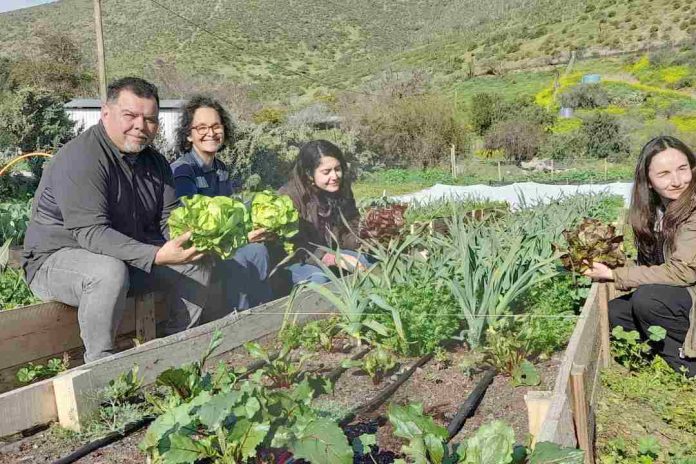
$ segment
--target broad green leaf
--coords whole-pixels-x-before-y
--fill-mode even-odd
[[[233,407],[237,405],[240,395],[236,390],[231,392],[214,395],[211,399],[201,406],[198,412],[198,418],[201,424],[211,431],[218,429],[230,414]]]
[[[301,433],[294,437],[288,444],[288,448],[293,454],[296,459],[304,459],[312,463],[320,464],[324,463],[329,464],[351,464],[353,461],[353,450],[349,445],[346,437],[343,432],[336,423],[326,418],[319,418],[310,422]]]
[[[139,445],[140,449],[145,450],[154,448],[158,448],[162,451],[160,444],[162,440],[170,434],[178,431],[182,429],[188,431],[187,427],[191,425],[192,419],[189,414],[190,405],[184,404],[171,409],[159,416],[147,429],[145,436]]]
[[[168,450],[161,454],[165,464],[180,464],[195,463],[205,449],[196,443],[193,439],[186,435],[174,434],[169,436],[169,446]]]
[[[514,432],[510,426],[500,421],[494,421],[480,427],[473,436],[466,441],[465,454],[463,458],[459,460],[460,464],[509,464],[512,460],[513,446],[515,442]]]
[[[648,328],[649,338],[649,339],[655,342],[661,341],[665,339],[667,332],[663,327],[659,326],[651,326]]]
[[[548,442],[541,442],[536,444],[535,448],[529,457],[529,464],[584,464],[584,451],[572,448],[563,448],[554,443]]]
[[[513,386],[535,386],[540,384],[541,379],[534,365],[526,359],[521,364],[514,369],[512,373]]]
[[[236,447],[239,452],[237,454],[244,458],[252,457],[256,455],[256,449],[261,442],[262,444],[270,429],[270,424],[266,422],[262,423],[256,423],[245,418],[240,418],[234,425],[230,431],[227,438],[230,445]]]
[[[369,319],[362,322],[364,326],[369,328],[380,335],[385,337],[389,336],[389,329],[385,325],[378,322],[374,320]]]

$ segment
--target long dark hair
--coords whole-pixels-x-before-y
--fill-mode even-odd
[[[191,133],[194,116],[197,109],[202,108],[210,108],[215,110],[220,117],[221,123],[224,129],[224,137],[222,143],[224,146],[232,142],[234,127],[229,114],[224,108],[220,102],[213,98],[203,95],[197,94],[190,98],[190,100],[183,106],[178,127],[176,133],[176,146],[179,152],[183,154],[191,150],[192,144],[188,139]]]
[[[313,196],[326,195],[336,198],[352,198],[353,194],[351,188],[347,163],[343,154],[337,146],[326,140],[319,139],[308,142],[303,145],[300,150],[291,174],[290,184],[300,192],[303,200],[308,200]],[[332,157],[339,161],[342,171],[341,184],[338,192],[331,194],[320,189],[315,186],[313,180],[314,173],[316,169],[320,164],[323,157]]]
[[[629,217],[629,222],[633,230],[640,264],[657,264],[655,257],[661,253],[660,247],[664,244],[671,251],[676,230],[693,212],[696,208],[694,197],[696,193],[696,158],[692,150],[685,144],[677,138],[669,136],[659,136],[649,141],[642,149],[636,168]],[[662,222],[660,234],[656,234],[655,229],[657,218],[657,211],[661,203],[661,198],[651,187],[648,174],[650,165],[654,156],[669,148],[676,149],[685,155],[689,163],[692,173],[692,178],[687,188],[678,199],[671,202],[667,205]]]

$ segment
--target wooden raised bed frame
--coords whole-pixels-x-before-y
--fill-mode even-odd
[[[217,330],[222,331],[223,341],[213,354],[218,357],[248,342],[278,331],[282,325],[288,296],[237,315],[232,315],[168,337],[154,340],[107,358],[72,369],[56,377],[0,394],[0,437],[56,421],[69,428],[79,430],[84,420],[97,405],[95,392],[106,386],[108,382],[137,364],[144,384],[152,384],[158,375],[166,369],[199,359],[207,348],[213,333]],[[607,304],[610,290],[606,284],[593,284],[563,358],[553,391],[530,391],[526,396],[529,418],[529,430],[536,441],[548,441],[585,450],[587,463],[594,463],[594,408],[596,403],[600,369],[609,362],[609,334]],[[334,307],[315,292],[302,292],[296,300],[295,307],[300,309],[297,320],[301,323],[335,311]]]

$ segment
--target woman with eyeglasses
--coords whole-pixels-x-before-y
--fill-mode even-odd
[[[195,95],[183,107],[177,134],[177,147],[181,155],[171,166],[173,173],[176,192],[178,197],[191,196],[197,194],[209,196],[228,196],[238,191],[238,186],[232,181],[227,165],[215,156],[231,140],[233,128],[229,114],[217,100],[201,95]],[[267,248],[263,243],[251,243],[236,251],[232,259],[218,261],[214,275],[217,280],[224,279],[225,299],[226,309],[244,310],[271,300],[272,292],[268,279],[270,260]],[[266,237],[265,230],[256,230],[249,233],[249,242],[262,242]]]

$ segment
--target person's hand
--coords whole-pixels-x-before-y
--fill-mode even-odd
[[[595,281],[613,281],[613,274],[612,270],[605,265],[601,263],[593,263],[592,268],[587,270],[582,274],[588,277]]]
[[[177,237],[166,242],[158,251],[156,255],[154,264],[159,265],[184,264],[196,261],[200,259],[204,256],[204,253],[200,252],[193,245],[189,248],[183,248],[183,245],[191,238],[191,232],[187,232]]]
[[[335,254],[331,253],[325,253],[322,258],[321,261],[327,266],[335,266],[336,264],[336,258]]]
[[[277,236],[274,232],[270,232],[264,228],[259,228],[261,229],[256,229],[249,232],[247,236],[249,243],[257,243],[267,241],[271,241],[276,240]]]
[[[338,265],[342,268],[347,271],[352,271],[356,268],[360,269],[363,272],[366,268],[357,258],[349,255],[341,254],[340,260],[336,260]]]

